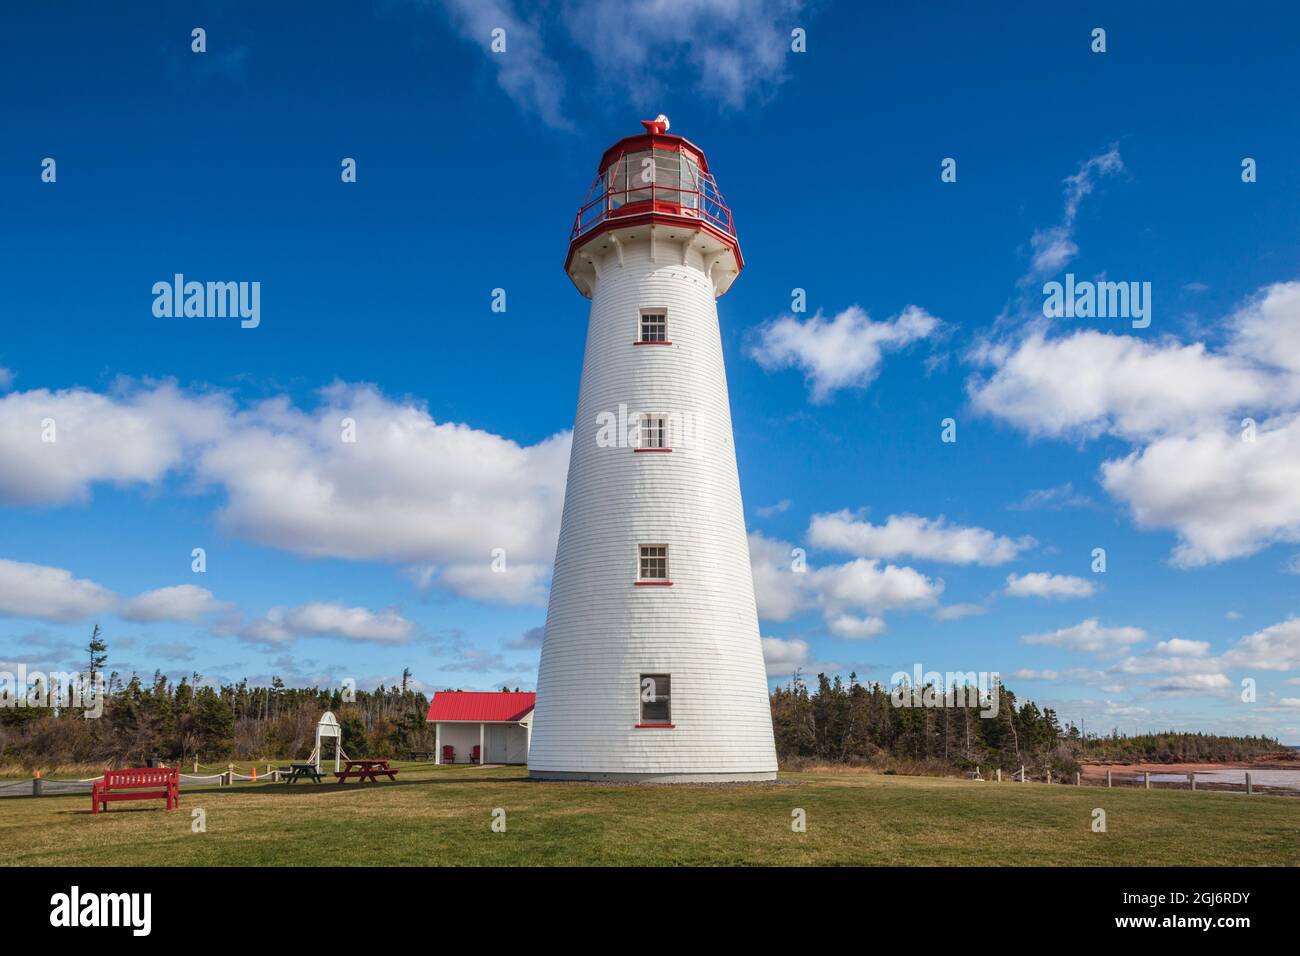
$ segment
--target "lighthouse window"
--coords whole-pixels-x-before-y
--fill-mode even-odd
[[[650,449],[661,449],[667,447],[667,418],[657,415],[643,415],[641,423],[641,443],[640,447]]]
[[[671,723],[670,699],[670,674],[641,674],[640,679],[640,724],[645,725],[667,725]]]
[[[662,202],[675,203],[680,203],[680,182],[681,178],[680,161],[680,153],[673,151],[655,150],[655,171],[654,176],[656,187],[657,199]]]
[[[627,204],[650,201],[652,195],[652,189],[655,184],[656,176],[653,157],[651,151],[641,151],[627,154],[623,161],[623,173],[626,178],[626,200]]]
[[[652,312],[643,312],[641,316],[640,341],[644,343],[655,342],[666,342],[666,313],[662,311],[654,311]]]
[[[698,194],[700,190],[698,165],[688,157],[683,156],[681,166],[681,197],[680,201],[683,207],[694,210],[698,205]]]
[[[641,545],[639,549],[639,576],[642,581],[664,581],[668,580],[667,557],[667,545]]]

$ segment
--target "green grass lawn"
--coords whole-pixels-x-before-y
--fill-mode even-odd
[[[24,865],[349,865],[717,865],[897,864],[901,865],[1300,865],[1300,799],[1232,794],[1002,783],[847,772],[786,774],[782,784],[719,786],[636,786],[529,782],[522,768],[439,767],[400,763],[399,782],[182,788],[182,809],[168,814],[159,800],[113,804],[107,814],[91,816],[89,795],[0,799],[0,831],[5,863]],[[806,810],[807,833],[791,832],[794,808]],[[192,810],[206,811],[206,833],[191,833]],[[1107,833],[1092,832],[1093,808],[1106,811]],[[493,809],[505,809],[506,833],[492,832]]]

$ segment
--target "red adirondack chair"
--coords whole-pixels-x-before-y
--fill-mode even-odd
[[[453,745],[444,745],[442,749],[442,762],[445,764],[454,764],[455,760],[455,750]]]
[[[471,763],[477,764],[481,763],[480,757],[481,755],[481,750],[480,745],[474,745],[472,749],[471,759]]]

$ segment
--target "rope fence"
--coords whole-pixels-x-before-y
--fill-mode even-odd
[[[35,775],[32,779],[0,781],[0,797],[14,797],[90,793],[95,783],[102,780],[102,776],[78,779],[49,779]],[[259,772],[254,768],[252,773],[244,774],[236,771],[231,764],[228,770],[214,774],[178,773],[181,784],[231,786],[235,783],[280,783],[290,773],[268,765],[265,772]]]
[[[1006,775],[1007,782],[1039,782],[1110,788],[1145,789],[1180,789],[1220,792],[1287,794],[1300,794],[1299,788],[1256,783],[1251,771],[1244,771],[1241,782],[1222,779],[1225,771],[1202,771],[1203,775],[1213,773],[1215,778],[1197,781],[1197,774],[1158,771],[1118,774],[1108,768],[1103,775],[1084,777],[1076,771],[1072,780],[1055,777],[1049,770],[1041,777],[1032,777],[1024,765]],[[100,777],[66,780],[47,779],[36,776],[29,780],[0,781],[0,798],[11,797],[89,793]],[[290,772],[267,766],[266,772],[245,774],[236,771],[232,763],[226,771],[212,774],[179,773],[182,784],[229,786],[239,783],[280,783]],[[978,765],[975,770],[966,774],[967,779],[984,782],[1005,782],[1002,768],[996,768],[990,776],[983,776]]]

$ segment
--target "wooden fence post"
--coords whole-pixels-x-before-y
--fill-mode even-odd
[[[196,776],[198,772],[198,758],[197,753],[194,758],[193,765],[193,772]]]
[[[32,786],[32,790],[33,796],[38,797],[42,795],[42,782],[40,770],[34,771]]]
[[[1150,772],[1146,771],[1144,774],[1144,786],[1147,790],[1151,789]]]
[[[1075,778],[1075,785],[1077,786],[1081,785],[1081,776],[1080,772],[1076,771]]]
[[[1195,777],[1194,773],[1188,773],[1188,779],[1191,791],[1195,791],[1196,787]]]
[[[996,769],[996,782],[1001,783],[1002,781],[1002,773],[1000,767]]]
[[[1022,764],[1020,770],[1020,782],[1023,783],[1026,781],[1025,770],[1025,765]]]
[[[1253,793],[1251,772],[1245,772],[1245,782],[1247,795],[1251,795]]]
[[[1046,772],[1046,783],[1050,785],[1052,781],[1050,768],[1048,768]]]
[[[1107,788],[1111,788],[1113,786],[1112,779],[1112,772],[1109,768],[1106,773],[1106,784]]]

